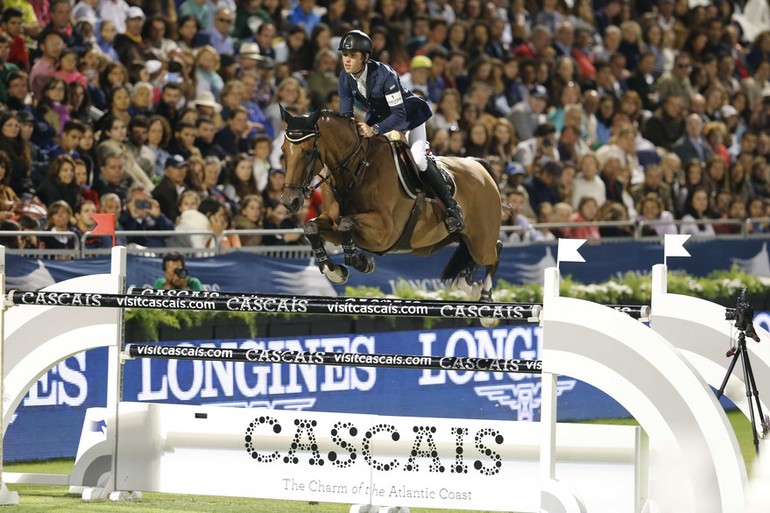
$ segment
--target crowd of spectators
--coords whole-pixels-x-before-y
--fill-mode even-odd
[[[737,231],[748,217],[752,232],[770,232],[770,171],[770,18],[764,0],[490,0],[75,0],[2,0],[0,34],[0,229],[85,233],[93,227],[92,213],[115,213],[117,230],[176,230],[176,237],[131,237],[121,243],[211,247],[212,238],[183,232],[298,227],[321,211],[319,194],[313,194],[298,215],[292,215],[278,202],[285,180],[281,151],[283,133],[279,104],[296,115],[323,108],[338,110],[339,38],[353,28],[372,36],[375,59],[394,67],[406,87],[430,101],[435,113],[427,128],[434,155],[483,157],[491,163],[507,208],[503,224],[518,228],[501,234],[509,240],[546,240],[561,236],[598,238],[632,235],[629,226],[594,225],[595,221],[645,221],[645,234],[690,233],[706,236]],[[303,243],[299,235],[263,236],[250,234],[221,240],[225,247]],[[54,235],[16,239],[19,246],[70,248],[75,239]],[[535,228],[532,223],[580,223],[555,229]],[[108,245],[106,238],[90,237],[86,247]],[[734,219],[736,224],[711,224],[708,219]]]

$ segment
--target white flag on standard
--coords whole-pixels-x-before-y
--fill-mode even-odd
[[[558,239],[557,262],[557,268],[560,262],[585,262],[585,260],[578,250],[586,241],[586,239]]]
[[[664,264],[668,257],[691,257],[690,253],[684,248],[684,244],[692,235],[665,234],[664,239]]]

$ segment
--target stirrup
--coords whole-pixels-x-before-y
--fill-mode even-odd
[[[447,208],[446,212],[446,216],[444,222],[447,230],[450,234],[464,230],[465,224],[462,215],[457,206],[453,208]]]

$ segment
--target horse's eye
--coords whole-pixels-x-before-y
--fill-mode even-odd
[[[314,153],[312,149],[308,150],[303,150],[303,157],[306,158],[312,158],[313,153]]]

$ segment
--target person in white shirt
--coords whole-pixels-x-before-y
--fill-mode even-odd
[[[603,205],[606,201],[606,195],[605,184],[599,176],[600,163],[598,158],[592,152],[581,157],[578,163],[577,170],[578,172],[573,181],[573,194],[571,200],[572,209],[577,209],[580,199],[585,196],[593,197],[599,206]]]

